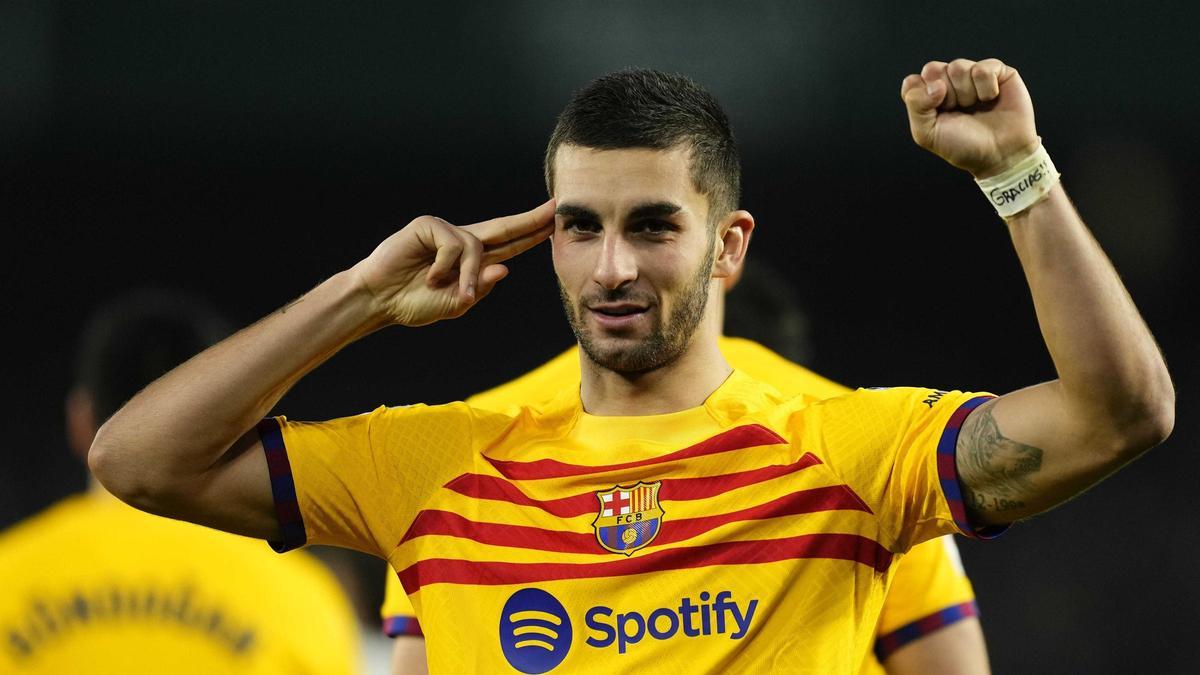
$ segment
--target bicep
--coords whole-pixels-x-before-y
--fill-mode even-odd
[[[1121,461],[1108,430],[1089,421],[1090,417],[1071,407],[1058,380],[1015,391],[979,406],[966,418],[956,443],[956,459],[958,474],[964,489],[964,501],[974,521],[981,523],[1007,523],[1045,511],[1081,492],[1117,468]]]
[[[280,533],[268,465],[262,441],[257,430],[252,429],[240,437],[230,449],[212,466],[194,476],[182,478],[172,496],[164,496],[153,512],[169,517],[184,520],[236,534],[269,540],[278,540]]]

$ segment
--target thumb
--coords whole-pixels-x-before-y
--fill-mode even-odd
[[[903,80],[900,94],[908,112],[912,137],[917,144],[925,147],[932,137],[937,117],[937,108],[945,99],[947,93],[945,81],[938,79],[927,83],[920,75],[912,74]]]

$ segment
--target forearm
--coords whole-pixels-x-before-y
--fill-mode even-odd
[[[1080,218],[1060,184],[1043,200],[1006,221],[1030,288],[1042,334],[1056,369],[1064,402],[1085,426],[1106,433],[1137,437],[1160,435],[1164,416],[1173,416],[1173,391],[1167,369],[1155,341],[1113,267]],[[1154,437],[1146,447],[1160,440]]]
[[[352,271],[334,276],[294,302],[200,354],[154,382],[128,402],[98,432],[88,460],[101,482],[122,497],[185,486],[190,478],[198,477],[220,462],[228,450],[269,411],[297,380],[349,343],[381,325],[368,293],[356,283]]]

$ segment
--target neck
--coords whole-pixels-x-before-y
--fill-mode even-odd
[[[691,343],[678,358],[669,364],[649,371],[633,374],[613,371],[596,364],[581,349],[581,398],[584,410],[590,414],[604,416],[639,416],[671,413],[700,406],[731,374],[732,369],[719,350],[717,339],[721,333],[718,313],[710,309],[692,337]]]

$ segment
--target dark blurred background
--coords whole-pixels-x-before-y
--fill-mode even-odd
[[[990,543],[960,542],[979,597],[995,672],[1184,672],[1197,663],[1200,534],[1197,519],[1200,368],[1193,318],[1198,284],[1200,97],[1196,4],[924,3],[516,2],[460,4],[178,1],[3,2],[0,6],[0,277],[7,356],[3,366],[0,526],[9,525],[83,485],[86,475],[65,450],[62,401],[72,379],[75,339],[91,307],[124,290],[154,283],[202,294],[244,325],[361,258],[389,233],[423,212],[463,223],[531,207],[544,199],[540,158],[556,114],[572,90],[605,71],[636,64],[684,72],[714,90],[730,114],[744,153],[744,204],[759,220],[750,257],[779,267],[808,313],[813,369],[852,386],[904,384],[1005,391],[1053,377],[1019,267],[1002,223],[968,177],[912,145],[898,91],[901,78],[931,59],[998,56],[1019,67],[1033,95],[1039,130],[1079,208],[1116,264],[1168,357],[1179,388],[1177,430],[1168,442],[1090,493]],[[547,248],[517,260],[512,277],[466,319],[419,330],[389,330],[352,346],[299,385],[279,407],[293,417],[323,418],[363,411],[382,403],[451,401],[521,373],[571,343],[553,285]],[[369,567],[367,583],[377,590],[383,567]]]

